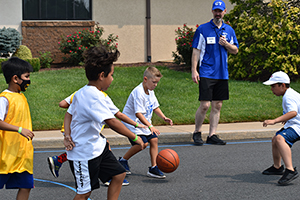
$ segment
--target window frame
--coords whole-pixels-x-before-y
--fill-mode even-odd
[[[42,11],[41,2],[44,0],[36,0],[39,2],[38,9],[38,19],[30,18],[25,19],[25,1],[27,0],[22,0],[22,20],[26,20],[43,21],[51,20],[64,21],[79,21],[92,20],[92,4],[93,0],[88,0],[89,2],[89,15],[88,19],[82,19],[78,18],[76,19],[74,7],[72,8],[73,10],[73,17],[68,19],[59,19],[51,18],[45,19],[47,18],[42,18]],[[68,9],[67,7],[66,9]]]

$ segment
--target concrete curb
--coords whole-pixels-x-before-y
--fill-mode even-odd
[[[261,122],[251,122],[249,123],[243,123],[221,124],[219,125],[217,133],[221,139],[226,141],[237,140],[265,139],[271,139],[275,134],[283,125],[277,125],[271,126],[267,128],[263,128]],[[193,143],[192,136],[194,129],[194,125],[180,125],[176,126],[156,126],[161,132],[159,139],[159,144],[176,143]],[[59,130],[50,131],[38,131],[34,132],[35,136],[33,140],[33,144],[34,148],[64,148],[63,141],[63,136]],[[102,131],[102,133],[108,140],[111,145],[130,145],[130,144],[127,138],[114,132],[108,128]],[[208,134],[209,125],[203,125],[202,138],[205,142]]]

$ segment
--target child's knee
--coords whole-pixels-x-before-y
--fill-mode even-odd
[[[114,179],[114,180],[123,182],[124,179],[126,175],[126,172],[123,172],[123,173],[113,176],[112,179]]]
[[[276,144],[280,143],[285,142],[285,139],[282,135],[278,134],[279,135],[274,136],[272,140],[273,145],[274,144]]]

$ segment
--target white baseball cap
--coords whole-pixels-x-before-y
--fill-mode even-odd
[[[268,85],[270,85],[278,83],[285,83],[290,84],[290,79],[288,75],[284,72],[283,71],[279,71],[274,73],[273,73],[269,79],[268,81],[263,82],[263,84]]]

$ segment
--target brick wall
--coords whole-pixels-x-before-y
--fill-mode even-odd
[[[22,44],[27,46],[32,52],[33,57],[40,57],[39,51],[43,52],[50,51],[54,57],[54,61],[53,64],[61,64],[63,61],[64,54],[60,52],[58,43],[60,40],[62,35],[65,36],[73,33],[83,29],[83,28],[88,29],[94,31],[94,27],[95,23],[94,21],[45,21],[41,22],[37,21],[22,21],[22,35],[23,37]]]

